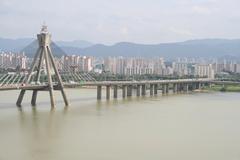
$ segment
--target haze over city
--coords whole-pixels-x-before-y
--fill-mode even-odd
[[[160,43],[182,41],[191,39],[214,38],[223,38],[234,39],[240,37],[240,9],[239,11],[240,1],[236,0],[171,0],[167,1],[163,0],[150,0],[146,1],[140,0],[123,0],[119,1],[115,0],[90,0],[86,1],[80,0],[71,0],[67,1],[63,0],[43,0],[39,1],[25,0],[0,0],[0,15],[1,37],[8,38],[18,38],[33,37],[38,31],[43,22],[47,23],[55,40],[86,40],[95,43],[113,44],[114,43],[124,41],[149,44],[154,43]]]

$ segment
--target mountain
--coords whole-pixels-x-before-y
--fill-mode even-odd
[[[30,57],[34,57],[35,54],[37,50],[39,45],[38,46],[38,42],[39,41],[35,40],[34,41],[21,50],[20,52],[24,52],[26,55],[26,56]],[[53,53],[53,55],[57,57],[60,57],[67,54],[57,45],[55,44],[57,43],[53,42],[51,44],[51,49]]]
[[[23,48],[29,44],[33,41],[35,40],[32,38],[28,38],[14,39],[0,38],[0,51],[7,51],[18,52]]]
[[[99,57],[114,56],[120,56],[131,57],[135,56],[150,57],[155,57],[159,56],[168,58],[181,57],[216,57],[229,56],[240,57],[240,40],[238,39],[233,40],[221,39],[204,39],[200,40],[191,40],[183,42],[170,43],[154,44],[153,45],[149,44],[140,44],[125,42],[118,43],[114,45],[110,46],[99,44],[94,45],[89,47],[80,49],[81,48],[61,48],[67,53],[85,55],[90,55]]]
[[[25,50],[27,46],[29,46],[32,42],[36,40],[37,39],[32,38],[28,38],[14,39],[0,38],[0,51],[4,51],[19,52]],[[90,47],[93,43],[86,41],[80,40],[76,40],[74,41],[55,41],[55,45],[63,47],[68,47],[73,48],[75,47],[79,49],[80,48]],[[30,53],[31,54],[32,50]]]
[[[59,56],[66,54],[86,55],[99,57],[116,56],[135,57],[133,56],[152,57],[167,57],[165,58],[184,57],[221,57],[225,56],[234,57],[240,57],[240,39],[235,39],[231,40],[227,39],[200,39],[198,40],[192,40],[181,42],[172,43],[150,44],[140,44],[127,42],[123,42],[117,43],[113,45],[93,44],[89,42],[85,41],[57,41],[53,45],[53,53]],[[24,51],[28,55],[32,57],[32,53],[34,55],[37,45],[36,43],[35,46],[28,45],[34,41],[34,39],[16,39],[16,40],[0,38],[0,50],[7,51],[17,51],[15,52]]]
[[[65,47],[69,47],[84,48],[89,47],[95,44],[92,43],[87,41],[81,40],[75,40],[73,41],[56,41],[55,43],[59,46]]]

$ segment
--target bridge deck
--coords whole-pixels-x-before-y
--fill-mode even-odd
[[[146,81],[105,81],[97,82],[99,81],[90,82],[72,83],[64,83],[64,85],[67,89],[69,87],[94,86],[99,86],[118,85],[132,85],[151,84],[164,84],[183,83],[188,83],[207,82],[213,82],[213,80],[211,79],[181,79],[177,80],[164,80]],[[20,85],[13,84],[15,85],[2,86],[0,87],[0,91],[9,90],[19,90],[21,89],[30,90],[39,89],[37,90],[45,89],[48,85],[46,84],[34,85],[35,84],[23,85],[18,84]],[[55,85],[54,85],[55,87],[57,86]]]
[[[73,87],[90,86],[106,86],[111,85],[109,86],[118,85],[133,85],[152,84],[164,84],[183,83],[195,83],[202,82],[200,83],[209,82],[216,84],[240,84],[240,82],[226,81],[218,81],[211,79],[180,79],[178,80],[164,80],[146,81],[100,81],[89,82],[73,83],[64,83],[64,87],[69,88]],[[23,85],[18,84],[20,85],[13,84],[15,85],[2,86],[0,87],[0,91],[9,90],[18,90],[22,89],[29,90],[35,90],[33,89],[40,90],[44,90],[48,85],[46,84],[34,85],[35,84]],[[55,88],[57,88],[57,85],[54,85]]]

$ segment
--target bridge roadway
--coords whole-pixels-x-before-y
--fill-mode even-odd
[[[240,84],[240,82],[230,81],[223,81],[211,79],[209,79],[203,78],[205,79],[186,79],[168,80],[162,80],[144,81],[96,81],[90,82],[72,83],[64,83],[64,87],[67,88],[79,87],[84,86],[103,86],[126,85],[133,85],[152,84],[165,84],[184,83],[202,83],[221,84]],[[13,90],[18,90],[25,89],[25,90],[42,89],[46,88],[49,86],[46,84],[30,84],[26,85],[18,84],[11,84],[13,85],[2,86],[0,87],[0,91]],[[54,85],[56,89],[57,86],[58,85]]]
[[[133,85],[152,84],[163,84],[182,83],[191,83],[203,82],[201,83],[208,82],[215,82],[211,79],[179,79],[177,80],[163,80],[145,81],[96,81],[90,82],[72,83],[64,83],[64,87],[67,88],[79,87],[84,86],[104,86],[125,85]],[[23,89],[28,90],[39,89],[43,89],[49,86],[46,84],[29,84],[25,85],[19,84],[13,84],[11,85],[1,86],[0,89],[0,91],[13,90],[19,90]],[[57,85],[53,85],[56,87],[57,87]],[[220,81],[219,83],[221,83]]]
[[[204,78],[200,79],[185,79],[169,80],[165,80],[143,81],[96,81],[92,82],[72,83],[64,83],[64,87],[67,88],[73,88],[85,86],[95,86],[97,89],[97,99],[101,100],[102,96],[102,87],[106,87],[106,99],[110,99],[111,88],[113,88],[113,98],[117,98],[118,96],[118,89],[121,88],[122,90],[122,96],[123,98],[132,96],[132,90],[136,88],[136,96],[141,96],[139,95],[145,96],[146,94],[146,90],[149,89],[150,91],[150,95],[156,95],[158,91],[158,90],[162,89],[162,94],[166,94],[168,93],[170,88],[172,89],[173,93],[183,92],[187,92],[190,90],[201,89],[204,85],[219,84],[223,85],[234,84],[240,84],[240,82],[226,81],[222,81],[214,79],[211,79]],[[2,86],[0,87],[0,91],[13,90],[22,90],[20,89],[29,90],[36,90],[41,91],[48,90],[48,84],[32,84],[24,85],[20,84],[18,85],[14,85]],[[56,84],[54,84],[54,90],[59,90],[59,86]]]

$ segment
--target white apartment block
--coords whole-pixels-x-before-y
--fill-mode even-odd
[[[23,69],[27,69],[27,62],[28,60],[24,53],[20,54],[20,53],[2,52],[0,54],[0,67],[5,68],[10,68],[17,69],[15,68]]]
[[[66,71],[81,72],[88,72],[93,70],[93,58],[91,57],[75,55],[69,55],[67,56],[63,56],[62,59],[61,57],[62,67],[60,67],[62,71]]]
[[[212,67],[212,64],[196,64],[195,67],[195,76],[204,77],[210,78],[214,78],[214,71]]]

